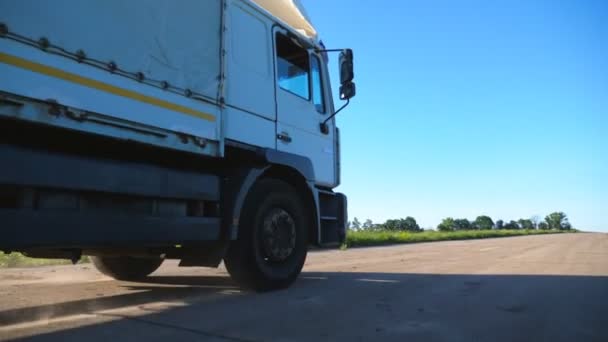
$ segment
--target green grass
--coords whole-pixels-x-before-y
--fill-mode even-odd
[[[23,254],[14,252],[10,254],[5,254],[0,251],[0,268],[25,267],[50,266],[48,265],[66,265],[71,264],[71,261],[63,259],[48,259],[30,258],[23,255]],[[89,258],[84,255],[78,263],[84,263],[89,262]]]
[[[434,231],[415,232],[393,231],[382,230],[378,231],[370,230],[362,231],[349,231],[346,238],[345,247],[371,246],[406,243],[428,242],[435,241],[477,239],[528,235],[547,234],[564,233],[569,231],[549,230],[475,230],[446,232]],[[568,232],[575,232],[574,229]]]

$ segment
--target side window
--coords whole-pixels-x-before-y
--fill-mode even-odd
[[[307,50],[299,46],[282,34],[277,34],[276,39],[278,78],[278,83],[281,88],[305,99],[310,101],[310,90],[309,81],[310,65],[309,56]]]
[[[312,87],[312,92],[313,102],[317,111],[320,113],[325,113],[324,97],[323,90],[323,86],[321,72],[321,65],[318,56],[312,56],[311,61]]]

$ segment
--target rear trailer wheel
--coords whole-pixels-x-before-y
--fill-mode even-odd
[[[258,291],[266,291],[285,288],[292,284],[302,270],[307,254],[309,214],[295,188],[284,182],[276,179],[265,179],[258,182],[252,189],[248,196],[239,221],[239,230],[237,240],[231,243],[224,261],[227,269],[231,276],[240,286]]]
[[[159,268],[163,261],[161,258],[141,258],[125,256],[117,257],[106,257],[92,256],[91,258],[92,262],[99,272],[119,280],[136,280],[144,278]]]

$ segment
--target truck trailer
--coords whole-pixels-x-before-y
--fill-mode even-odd
[[[180,266],[216,267],[223,261],[231,277],[242,287],[262,291],[288,287],[300,275],[309,247],[337,247],[345,238],[347,215],[346,196],[333,190],[340,184],[340,139],[328,70],[328,53],[339,52],[340,98],[346,104],[355,95],[352,49],[326,49],[298,0],[159,0],[137,1],[106,0],[0,1],[0,250],[6,253],[19,252],[34,258],[65,258],[75,262],[87,254],[99,271],[116,279],[134,280],[149,276],[166,259],[178,259]]]

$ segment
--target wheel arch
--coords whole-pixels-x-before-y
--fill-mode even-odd
[[[311,181],[309,181],[297,170],[291,167],[283,165],[272,165],[261,175],[260,179],[271,178],[282,180],[295,188],[298,195],[302,200],[305,206],[306,211],[310,214],[309,227],[309,234],[308,238],[309,244],[318,244],[319,228],[318,201],[314,191],[314,187]]]
[[[306,210],[311,214],[310,227],[309,244],[319,244],[320,222],[318,196],[314,184],[314,169],[311,161],[307,157],[267,148],[259,148],[231,141],[229,147],[233,159],[239,167],[232,168],[225,179],[223,205],[225,209],[223,217],[223,228],[225,240],[236,240],[238,235],[240,216],[252,188],[260,180],[267,178],[275,178],[283,181],[294,187],[306,206]]]

